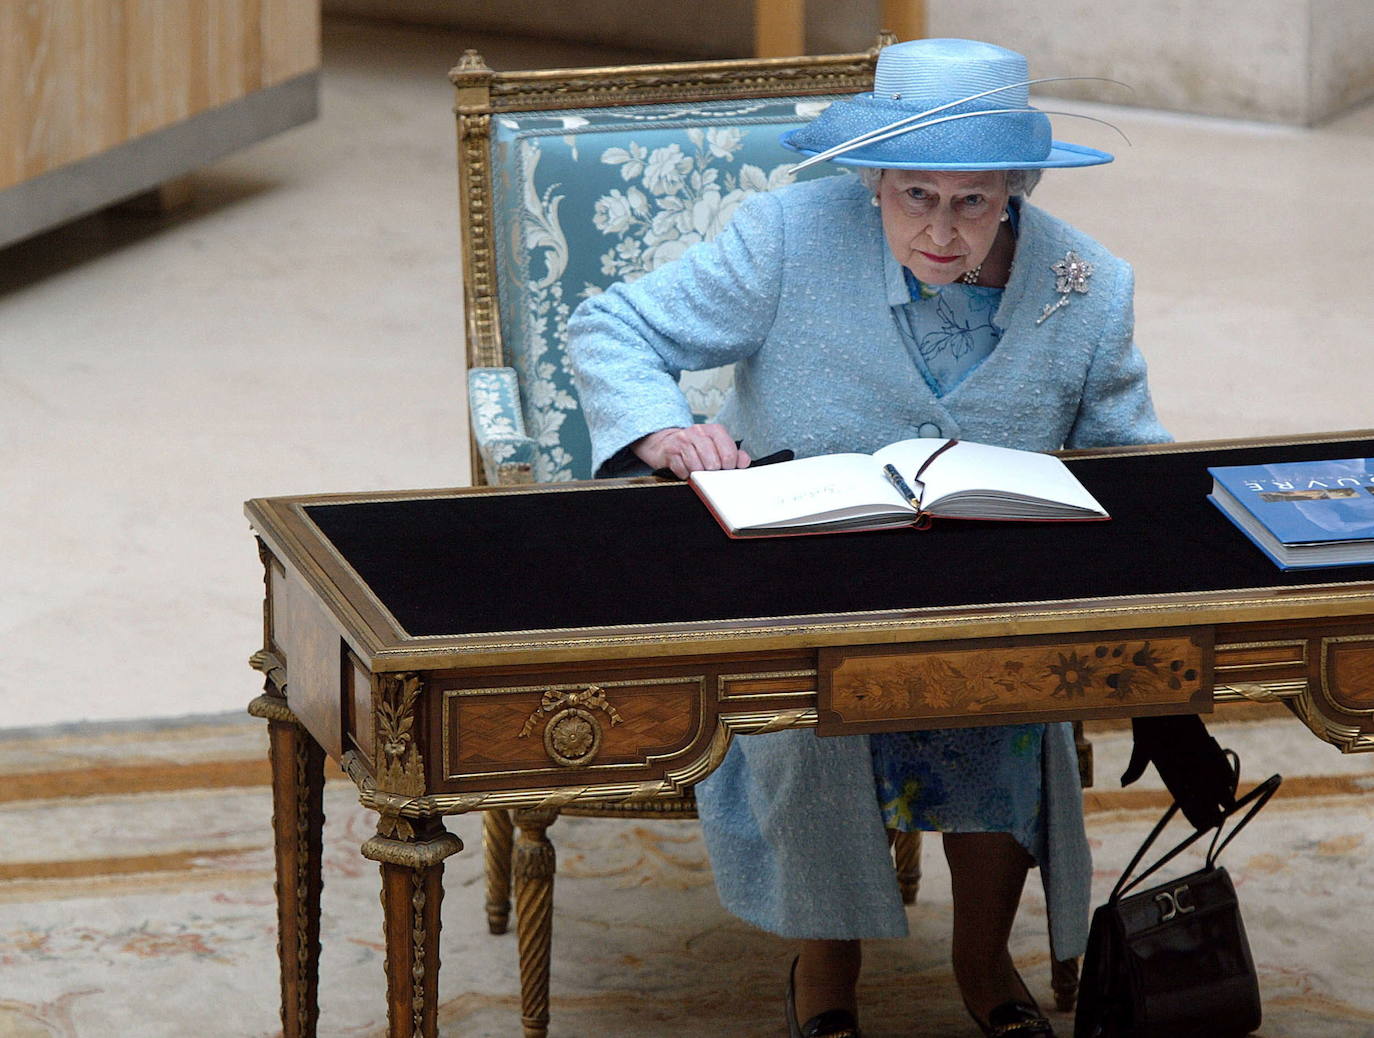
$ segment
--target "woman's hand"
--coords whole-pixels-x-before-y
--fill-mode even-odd
[[[686,479],[692,471],[743,468],[749,465],[751,459],[747,453],[737,448],[733,439],[723,425],[712,423],[679,428],[663,429],[648,435],[635,442],[631,448],[636,455],[653,469],[669,469],[680,478]]]

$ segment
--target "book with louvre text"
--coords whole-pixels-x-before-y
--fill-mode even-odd
[[[1374,458],[1209,468],[1214,481],[1209,500],[1281,569],[1299,569],[1374,563]]]

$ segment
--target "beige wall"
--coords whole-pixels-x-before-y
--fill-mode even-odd
[[[1309,121],[1316,121],[1328,114],[1347,108],[1374,95],[1374,4],[1367,0],[1311,0],[1311,73],[1310,96],[1312,101]]]
[[[1109,85],[1071,84],[1043,88],[1058,95],[1204,114],[1300,124],[1313,123],[1374,94],[1374,3],[1364,0],[1043,0],[1016,5],[995,0],[929,0],[928,32],[933,36],[974,36],[1017,49],[1028,55],[1033,75],[1074,74],[1104,75],[1130,83],[1133,94]]]
[[[1006,0],[926,0],[928,35],[986,39],[1027,53],[1034,75],[1075,74],[1108,76],[1131,83],[1133,93],[1107,85],[1069,85],[1042,88],[1044,93],[1177,111],[1298,124],[1315,123],[1374,94],[1374,0],[1036,0],[1017,4]],[[684,56],[729,57],[752,53],[753,7],[739,0],[687,0],[631,3],[617,0],[411,0],[323,0],[327,13],[366,15],[470,27],[475,31],[554,36]],[[878,0],[808,0],[807,49],[812,53],[854,51],[870,46],[880,26]]]
[[[466,0],[323,0],[326,14],[358,15],[469,28],[473,31],[557,37],[687,57],[717,58],[747,56],[753,54],[754,8],[747,0],[692,0],[633,2],[622,0]],[[811,0],[807,5],[807,48],[814,53],[836,53],[863,50],[873,44],[878,30],[878,0]]]

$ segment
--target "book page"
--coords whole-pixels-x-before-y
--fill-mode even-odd
[[[731,530],[829,523],[838,520],[904,513],[909,516],[913,510],[890,483],[872,457],[861,454],[839,454],[814,457],[753,468],[694,472],[690,478]]]
[[[961,441],[934,460],[921,478],[925,485],[923,505],[934,514],[972,518],[1005,518],[1078,517],[1087,514],[1105,516],[1105,511],[1058,458],[1052,455]],[[916,491],[915,472],[946,440],[922,438],[897,442],[874,453],[874,458],[881,463],[893,463]]]
[[[892,464],[919,496],[921,488],[917,484],[915,475],[928,458],[941,448],[948,442],[948,438],[912,438],[890,444],[874,452],[872,456],[880,465]],[[961,445],[957,445],[945,454],[950,454]]]

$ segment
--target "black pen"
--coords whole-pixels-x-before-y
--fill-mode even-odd
[[[887,477],[896,489],[908,500],[911,505],[919,510],[921,506],[921,501],[911,489],[894,465],[886,464],[883,469]]]

